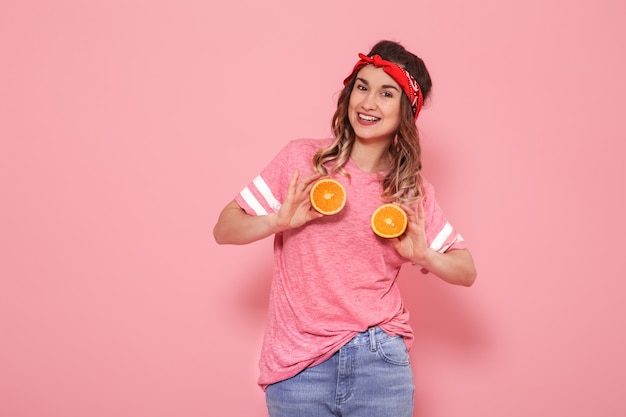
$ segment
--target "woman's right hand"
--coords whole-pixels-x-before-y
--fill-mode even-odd
[[[218,244],[247,244],[291,228],[299,227],[312,220],[323,216],[322,214],[314,210],[310,202],[310,190],[314,182],[321,177],[321,174],[314,174],[299,182],[299,171],[296,171],[291,180],[287,195],[278,212],[260,216],[251,215],[246,213],[235,200],[231,201],[221,212],[213,230],[214,238]]]
[[[312,207],[310,200],[310,191],[314,183],[322,176],[319,172],[300,180],[300,172],[296,170],[291,180],[287,195],[278,212],[276,221],[277,227],[280,231],[299,227],[310,221],[324,216]]]

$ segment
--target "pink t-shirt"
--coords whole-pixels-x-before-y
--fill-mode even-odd
[[[371,215],[382,202],[381,196],[382,188],[378,174],[365,173],[349,160],[345,167],[351,178],[340,175],[333,177],[342,183],[346,190],[347,201],[343,210],[337,214],[316,219],[299,228],[286,231],[275,236],[274,249],[274,267],[269,304],[268,321],[261,353],[259,385],[264,389],[268,385],[291,377],[308,367],[318,364],[329,358],[356,334],[374,326],[379,326],[389,334],[403,336],[409,349],[414,337],[396,280],[402,264],[409,262],[397,253],[390,241],[376,236],[370,226]],[[296,169],[300,170],[302,178],[313,173],[312,157],[319,148],[330,143],[329,139],[300,139],[289,142],[256,178],[235,197],[237,202],[249,215],[264,215],[278,211],[286,195],[291,178]],[[428,245],[439,252],[466,247],[463,239],[446,220],[435,200],[432,186],[425,182],[425,223]]]

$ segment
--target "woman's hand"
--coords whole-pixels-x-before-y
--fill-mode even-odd
[[[290,229],[299,227],[312,220],[324,216],[312,208],[310,200],[310,191],[313,185],[322,175],[317,173],[305,178],[301,181],[299,181],[300,172],[296,170],[291,180],[286,198],[277,214],[276,224],[279,231]]]
[[[444,253],[440,253],[430,248],[427,243],[425,227],[425,217],[423,204],[421,199],[418,204],[417,217],[413,210],[403,205],[400,206],[407,212],[408,223],[406,232],[401,236],[393,240],[393,244],[398,253],[420,267],[423,273],[431,272],[447,282],[456,285],[471,286],[476,278],[476,271],[472,256],[467,249],[451,250]]]
[[[287,195],[278,212],[257,216],[247,214],[234,199],[222,211],[213,230],[214,238],[218,244],[247,244],[291,228],[299,227],[309,221],[324,216],[312,208],[309,195],[312,184],[322,176],[318,174],[312,175],[299,182],[299,172],[295,171],[290,184]]]
[[[404,234],[393,240],[393,245],[399,254],[417,264],[422,265],[429,249],[427,243],[425,228],[425,217],[423,204],[421,200],[418,203],[417,216],[412,209],[404,205],[399,205],[407,213],[408,221],[407,228]]]

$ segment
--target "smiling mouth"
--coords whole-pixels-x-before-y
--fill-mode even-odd
[[[359,113],[358,114],[359,119],[365,121],[370,122],[374,122],[380,120],[380,118]]]

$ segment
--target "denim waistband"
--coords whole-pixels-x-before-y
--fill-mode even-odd
[[[396,337],[388,334],[383,330],[377,326],[375,327],[371,327],[364,331],[356,334],[349,342],[344,345],[344,347],[367,345],[370,345],[371,350],[374,351],[376,350],[377,343],[382,343],[387,340]]]

